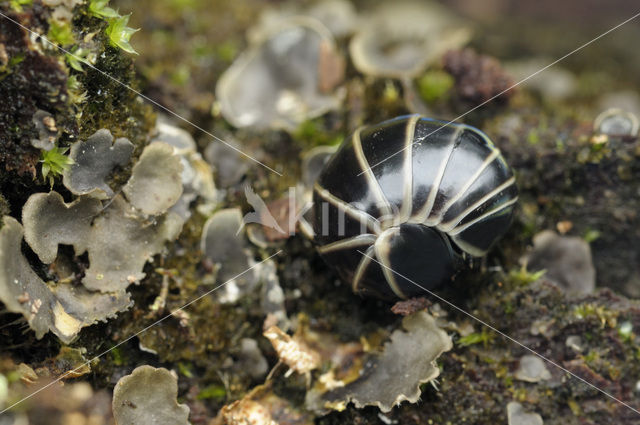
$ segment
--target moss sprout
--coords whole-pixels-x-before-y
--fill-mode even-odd
[[[495,337],[494,333],[488,331],[484,327],[481,332],[477,332],[461,337],[458,341],[458,345],[465,347],[476,344],[481,343],[486,347],[492,342]]]
[[[203,389],[198,393],[197,398],[199,400],[214,399],[223,401],[227,395],[227,392],[224,386],[219,384],[213,384],[208,386]]]
[[[13,10],[17,12],[22,12],[23,5],[24,6],[29,6],[32,4],[33,0],[10,0],[10,5]]]
[[[510,271],[508,277],[511,282],[517,286],[525,286],[538,280],[542,278],[545,274],[547,270],[541,270],[533,272],[528,271],[524,265],[522,268],[516,269]]]
[[[83,64],[91,63],[93,62],[90,57],[91,51],[87,49],[77,47],[71,52],[65,54],[66,60],[70,67],[77,71],[82,72],[85,70],[82,67]]]
[[[425,73],[423,76],[418,79],[417,83],[420,95],[425,102],[432,103],[444,99],[448,96],[448,94],[453,87],[455,82],[452,76],[448,73],[442,70],[432,70]]]
[[[109,24],[106,30],[105,30],[112,46],[118,47],[128,53],[133,54],[137,54],[129,42],[132,35],[140,29],[134,29],[127,26],[130,16],[131,15],[126,15],[109,19]]]
[[[598,230],[591,229],[587,229],[583,235],[583,239],[588,243],[594,242],[596,240],[600,238],[601,234]]]
[[[61,148],[57,146],[48,151],[44,150],[41,151],[42,174],[44,179],[49,181],[50,185],[53,186],[55,179],[63,174],[75,161],[64,154],[68,151],[68,148]]]
[[[236,56],[237,58],[239,48],[235,40],[227,40],[215,47],[215,55],[222,61],[227,63],[231,63]],[[193,53],[197,56],[204,56],[206,49],[200,48]]]
[[[608,309],[604,306],[587,302],[578,305],[574,307],[573,312],[575,317],[582,320],[593,319],[598,321],[603,329],[607,326],[611,328],[616,328],[617,322],[617,314],[613,311]]]
[[[100,18],[107,18],[105,19],[119,18],[120,16],[117,11],[112,8],[108,6],[109,0],[89,0],[88,10],[91,15]]]
[[[620,337],[623,341],[628,342],[632,340],[634,335],[633,330],[633,326],[631,322],[630,321],[626,321],[622,323],[621,323],[618,328],[618,333]]]
[[[20,64],[20,63],[24,61],[25,57],[24,53],[17,53],[10,57],[6,64],[0,64],[0,81],[2,81],[6,76],[12,72],[13,68]]]
[[[47,36],[48,40],[61,46],[66,46],[71,45],[75,43],[75,38],[72,31],[70,23],[62,22],[54,19],[50,21],[50,25],[49,30]]]
[[[76,75],[71,75],[67,80],[67,87],[69,95],[70,101],[77,109],[81,104],[85,103],[88,97],[87,92],[84,88],[83,84],[79,81]]]

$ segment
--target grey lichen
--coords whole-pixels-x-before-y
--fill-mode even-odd
[[[231,138],[226,138],[227,143],[233,148],[214,141],[209,144],[205,150],[204,155],[205,160],[214,168],[218,185],[223,189],[231,187],[239,183],[250,168],[250,164],[246,157],[242,156],[237,150],[241,150],[244,148]]]
[[[310,17],[322,23],[332,34],[335,38],[345,38],[352,34],[356,27],[359,21],[357,12],[351,1],[347,0],[325,0],[307,5],[295,3],[289,3],[285,6],[274,9],[267,9],[262,12],[256,24],[247,30],[247,37],[250,42],[255,42],[264,38],[265,34],[272,33],[274,29],[277,29],[289,20],[296,16]]]
[[[113,196],[114,192],[104,181],[116,166],[123,166],[128,163],[134,148],[133,144],[126,138],[118,138],[112,145],[113,137],[108,129],[100,129],[85,141],[78,141],[71,146],[69,157],[74,161],[70,168],[63,173],[63,184],[73,193],[77,195],[91,194],[96,197],[103,199]]]
[[[218,192],[215,185],[213,177],[213,171],[210,165],[203,159],[199,153],[192,153],[181,157],[183,166],[182,179],[183,191],[181,196],[177,202],[172,206],[170,210],[178,214],[186,220],[191,216],[191,203],[199,198],[200,201],[197,206],[197,211],[204,215],[208,215],[216,208],[218,201]]]
[[[59,135],[59,131],[56,125],[53,115],[43,110],[37,110],[33,116],[32,121],[38,133],[38,139],[31,139],[31,143],[34,147],[48,151],[54,147]]]
[[[169,144],[162,142],[153,142],[145,148],[138,162],[134,165],[131,177],[123,189],[128,201],[138,210],[147,215],[157,215],[165,212],[178,201],[183,190],[181,179],[182,166],[180,157],[174,153],[174,148]]]
[[[545,277],[567,292],[573,294],[582,295],[592,293],[595,288],[596,275],[589,244],[579,237],[561,236],[550,230],[546,230],[537,234],[533,238],[534,247],[527,257],[526,262],[529,270],[546,270]]]
[[[176,201],[174,196],[158,209],[135,208],[118,194],[104,205],[96,196],[103,197],[113,193],[103,180],[115,165],[124,165],[131,154],[132,144],[125,139],[120,139],[112,146],[110,132],[101,129],[84,143],[75,144],[72,150],[82,167],[66,175],[67,183],[76,181],[75,191],[91,193],[66,204],[59,192],[37,193],[30,196],[23,208],[23,216],[25,240],[42,262],[49,264],[66,259],[58,256],[58,245],[72,245],[76,256],[87,252],[90,264],[80,286],[67,283],[74,278],[74,274],[56,276],[61,281],[56,285],[48,285],[35,274],[19,249],[23,234],[22,226],[13,218],[7,217],[2,237],[1,261],[6,264],[0,287],[0,298],[8,305],[8,310],[23,313],[39,338],[50,329],[65,343],[76,337],[81,328],[112,316],[132,306],[126,288],[144,277],[142,270],[146,262],[163,250],[165,242],[177,238],[185,220],[172,212],[154,217],[154,221],[147,221],[146,213],[160,214]],[[180,158],[174,154],[174,148],[164,143],[154,143],[150,154],[144,157],[130,181],[132,190],[129,194],[135,201],[145,200],[145,194],[135,196],[130,194],[145,191],[145,184],[164,186],[171,185],[181,190],[181,182],[166,181],[179,178],[181,169]],[[154,164],[154,149],[160,149],[161,158],[165,159],[156,173],[145,172]],[[89,172],[92,165],[98,162],[101,154],[105,155],[107,166],[93,173]]]
[[[285,305],[285,294],[280,284],[277,272],[277,264],[272,260],[267,260],[262,263],[260,269],[263,282],[261,293],[261,307],[264,313],[271,316],[276,322],[278,326],[285,331],[289,329],[291,323],[287,316]]]
[[[186,131],[165,121],[159,121],[156,127],[157,134],[152,142],[164,142],[174,147],[175,154],[179,156],[182,165],[181,180],[183,189],[180,197],[170,210],[181,216],[186,221],[191,215],[191,204],[199,197],[201,201],[198,206],[198,210],[207,216],[216,207],[218,195],[214,181],[211,166],[205,161],[197,150],[195,139]]]
[[[276,30],[260,35],[260,40],[234,62],[219,79],[216,88],[216,96],[220,103],[220,112],[235,127],[276,128],[295,129],[298,125],[307,119],[319,116],[329,110],[337,108],[340,98],[330,91],[342,80],[344,60],[338,51],[332,35],[327,28],[318,21],[309,17],[293,17],[288,20],[280,22]],[[324,69],[331,70],[322,75]],[[329,84],[323,82],[328,78]]]
[[[600,134],[612,136],[622,136],[633,137],[637,136],[640,125],[637,117],[632,113],[619,108],[610,108],[599,114],[594,121],[594,131]]]
[[[507,406],[508,425],[543,425],[543,421],[540,415],[536,413],[532,413],[526,412],[521,404],[517,402],[510,402]]]
[[[23,236],[23,229],[19,222],[6,215],[3,220],[3,226],[0,232],[0,263],[2,271],[0,275],[0,297],[8,310],[23,314],[31,328],[35,330],[36,336],[40,338],[51,329],[57,334],[55,329],[52,308],[55,303],[54,298],[43,281],[34,272],[21,252],[20,248]]]
[[[90,265],[82,282],[88,290],[106,292],[122,291],[145,276],[142,272],[144,265],[152,256],[161,252],[166,241],[176,239],[182,227],[183,220],[172,212],[159,217],[154,222],[148,222],[119,194],[103,208],[101,201],[88,196],[81,197],[71,203],[64,203],[62,196],[56,192],[34,194],[29,198],[23,209],[23,221],[25,225],[25,240],[44,263],[50,264],[57,258],[58,244],[73,245],[76,256],[88,252]]]
[[[410,78],[418,76],[425,68],[448,50],[462,47],[469,39],[471,34],[469,29],[462,24],[445,9],[435,3],[403,1],[405,2],[383,3],[372,14],[362,21],[357,32],[351,40],[349,48],[354,65],[362,73],[379,77]]]
[[[240,351],[238,354],[238,359],[234,367],[236,370],[244,372],[254,379],[259,379],[264,377],[267,373],[269,369],[269,366],[259,347],[257,342],[255,339],[247,338],[240,339]]]
[[[57,317],[55,323],[58,330],[62,331],[66,329],[73,332],[68,332],[64,335],[68,335],[73,339],[79,332],[81,328],[91,325],[100,321],[105,321],[111,318],[115,318],[118,313],[129,309],[133,304],[129,294],[123,290],[115,291],[103,294],[103,293],[87,290],[84,286],[67,284],[64,283],[50,288],[52,293],[57,299],[64,312],[70,316],[65,323],[62,319],[67,316],[58,314],[56,309],[53,310]],[[67,343],[71,340],[56,333],[63,342]],[[76,318],[77,322],[71,321],[69,318]],[[63,324],[68,324],[67,328],[62,327]]]
[[[336,37],[346,37],[351,34],[358,23],[358,16],[354,6],[349,0],[326,0],[321,2],[317,2],[310,7],[308,14],[323,23],[332,33]]]
[[[516,379],[528,382],[538,382],[542,380],[547,380],[551,378],[551,375],[546,366],[544,361],[539,357],[535,355],[525,355],[520,359],[518,368],[514,374]]]
[[[19,222],[11,217],[5,215],[0,233],[0,299],[9,311],[23,314],[30,326],[35,332],[37,338],[41,338],[46,332],[51,331],[65,343],[71,342],[77,335],[81,328],[113,316],[118,312],[125,310],[132,305],[128,295],[122,291],[108,294],[92,293],[81,286],[73,287],[67,283],[61,283],[56,286],[50,287],[35,273],[21,251],[23,229]]]
[[[112,405],[114,417],[117,425],[132,425],[136,424],[157,425],[189,425],[188,421],[190,410],[188,406],[177,402],[177,395],[178,391],[177,378],[168,370],[164,368],[156,368],[146,365],[135,368],[132,373],[121,378],[117,383],[114,389]]]
[[[91,231],[87,236],[87,248],[89,255],[90,265],[82,282],[87,288],[104,292],[123,290],[132,283],[136,283],[145,276],[142,270],[146,262],[154,255],[162,251],[165,242],[176,238],[180,232],[183,222],[179,217],[171,213],[163,216],[151,223],[145,221],[137,215],[135,210],[118,194],[105,212],[94,220]]]
[[[257,274],[255,269],[249,269],[251,264],[250,258],[247,252],[247,244],[243,231],[239,231],[243,227],[242,215],[239,208],[222,209],[208,219],[203,228],[201,239],[201,249],[206,259],[215,265],[220,267],[217,276],[217,282],[226,284],[219,293],[219,299],[224,302],[234,302],[238,300],[243,292],[251,290],[257,282]]]
[[[166,118],[159,118],[156,127],[157,136],[151,141],[159,141],[164,142],[174,147],[178,153],[191,152],[197,152],[197,147],[195,141],[191,135],[187,131],[169,123]]]
[[[438,327],[434,318],[423,310],[404,318],[402,323],[405,331],[397,330],[392,333],[390,342],[385,344],[383,353],[367,362],[359,378],[348,384],[325,393],[322,397],[326,406],[340,410],[344,409],[349,402],[353,402],[356,408],[360,408],[371,405],[378,406],[382,412],[387,412],[405,400],[414,403],[421,397],[420,385],[435,379],[440,373],[435,361],[442,353],[452,348],[452,342],[447,333]]]
[[[38,193],[30,196],[23,208],[22,217],[26,241],[43,263],[51,264],[56,258],[59,244],[73,245],[75,252],[79,255],[87,249],[87,240],[86,236],[90,231],[92,219],[101,211],[102,205],[99,200],[89,197],[81,197],[70,203],[65,203],[60,193],[54,191],[47,193]]]

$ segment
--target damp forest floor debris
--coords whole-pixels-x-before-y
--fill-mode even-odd
[[[0,0],[0,288],[0,411],[1,424],[363,424],[494,424],[597,425],[640,424],[640,382],[640,88],[637,83],[640,60],[627,42],[640,36],[638,25],[621,28],[462,118],[488,134],[515,171],[520,198],[511,229],[486,258],[432,295],[394,303],[359,297],[324,264],[295,218],[302,213],[314,178],[336,145],[360,126],[413,112],[445,120],[456,118],[630,16],[635,12],[622,2],[581,15],[582,26],[563,8],[499,0],[481,11],[469,1],[394,5],[344,0],[290,2],[175,0]],[[552,364],[482,324],[481,320],[556,364]],[[537,19],[546,11],[553,19]]]

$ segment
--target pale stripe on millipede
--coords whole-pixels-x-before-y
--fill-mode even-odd
[[[447,233],[452,236],[456,235],[462,232],[468,228],[490,216],[496,214],[502,210],[516,203],[519,197],[516,197],[502,204],[501,204],[495,208],[485,213],[471,221],[461,226],[453,228],[453,229]]]
[[[423,223],[426,221],[430,214],[438,192],[439,187],[454,149],[456,141],[465,129],[464,127],[460,127],[455,130],[450,139],[450,143],[449,152],[445,159],[441,163],[439,169],[424,206],[420,210],[415,216],[411,217],[411,222]]]
[[[500,153],[497,149],[494,149],[490,155],[486,158],[474,175],[470,177],[470,178],[456,195],[452,197],[449,201],[447,201],[438,215],[433,221],[432,225],[436,225],[440,223],[447,212],[454,203],[458,201],[461,197],[465,195],[468,190],[477,180],[480,176],[486,169],[495,159],[499,157]]]
[[[372,246],[365,251],[365,255],[363,255],[355,271],[352,283],[352,289],[354,293],[357,293],[358,286],[361,279],[365,272],[367,267],[371,261],[372,257],[375,256],[374,247]]]
[[[469,214],[481,206],[486,202],[507,188],[515,183],[515,177],[511,177],[511,178],[487,194],[479,200],[463,211],[462,213],[452,220],[448,222],[439,224],[437,227],[442,232],[448,233]]]
[[[399,287],[394,275],[388,270],[391,270],[390,251],[389,239],[399,233],[399,228],[389,229],[379,236],[373,248],[377,258],[381,263],[388,266],[382,269],[383,273],[390,288],[399,298],[404,299],[406,296]]]
[[[323,254],[334,251],[344,249],[354,248],[375,243],[377,236],[373,234],[361,234],[359,235],[339,240],[317,248],[320,253]]]
[[[413,207],[413,151],[412,146],[415,135],[415,130],[417,122],[421,117],[418,115],[414,115],[407,123],[406,127],[404,148],[403,174],[403,198],[399,216],[394,221],[393,225],[397,225],[408,221],[410,217]]]
[[[354,152],[361,168],[365,174],[368,185],[378,201],[378,205],[375,206],[381,210],[381,217],[391,217],[393,210],[388,200],[382,191],[382,190],[363,152],[360,135],[362,128],[358,128],[355,132],[352,138]]]
[[[328,202],[334,205],[334,206],[365,226],[375,234],[379,234],[381,230],[379,221],[374,217],[365,212],[358,209],[335,196],[325,189],[320,186],[319,183],[314,183],[314,190],[324,199]]]

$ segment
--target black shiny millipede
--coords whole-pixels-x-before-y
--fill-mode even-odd
[[[345,140],[323,169],[314,186],[314,208],[313,229],[320,254],[357,293],[391,299],[424,295],[424,290],[400,276],[405,277],[431,291],[452,278],[468,259],[484,256],[509,227],[517,198],[517,189],[513,174],[500,152],[486,135],[473,127],[411,115],[398,117],[357,131]]]

